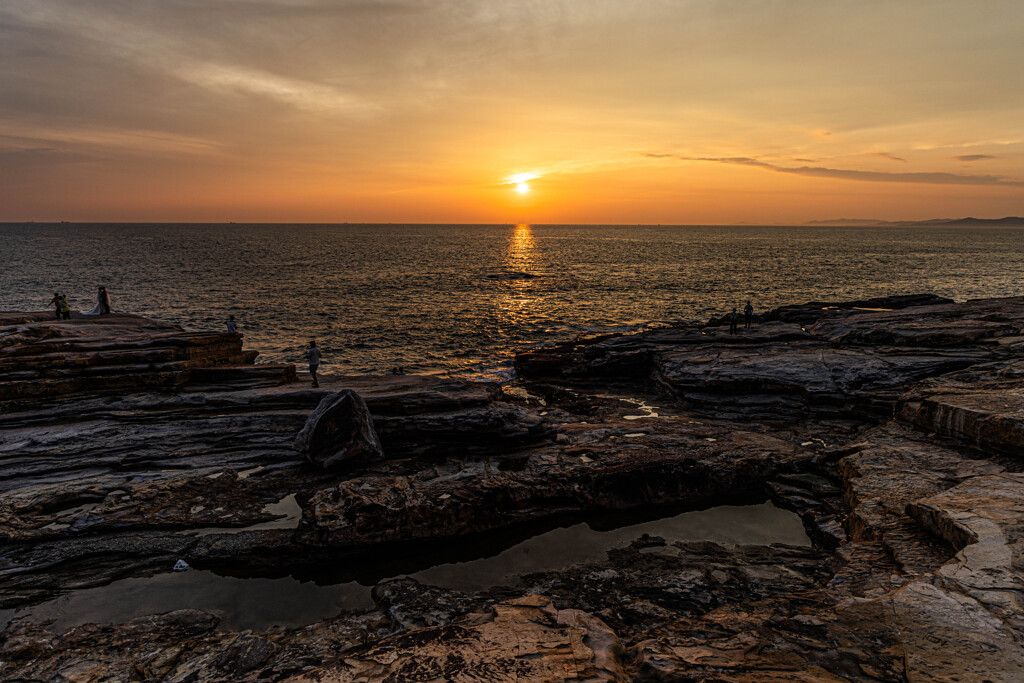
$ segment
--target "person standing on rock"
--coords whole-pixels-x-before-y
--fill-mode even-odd
[[[59,304],[58,305],[60,318],[64,320],[69,320],[70,318],[71,308],[69,303],[67,294],[62,294],[59,300]]]
[[[111,302],[109,294],[105,287],[100,287],[99,301],[101,308],[101,314],[111,314]]]
[[[749,328],[751,322],[753,310],[751,300],[747,300],[746,306],[744,308],[744,312],[745,328]]]
[[[231,334],[237,333],[237,326],[234,315],[229,315],[228,319],[226,322],[227,332]]]
[[[49,305],[53,305],[55,308],[55,316],[57,319],[61,319],[61,313],[60,296],[58,292],[54,292],[53,297],[49,303]]]
[[[737,309],[735,306],[727,316],[729,320],[730,328],[729,333],[734,335],[738,333],[738,316]]]
[[[109,294],[104,286],[98,286],[97,304],[94,308],[87,311],[80,311],[84,315],[102,315],[111,313],[111,304]]]
[[[316,344],[315,340],[310,341],[309,348],[307,352],[307,356],[310,374],[312,379],[312,385],[314,388],[319,387],[317,373],[320,362],[320,351]]]

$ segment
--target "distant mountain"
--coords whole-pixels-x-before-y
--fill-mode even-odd
[[[962,226],[1024,226],[1024,217],[1018,217],[1006,217],[999,219],[980,219],[971,217],[959,219],[955,219],[946,223],[947,225]]]
[[[955,219],[934,219],[922,221],[900,221],[896,222],[873,219],[855,219],[847,218],[810,221],[803,225],[824,226],[865,226],[888,227],[933,227],[938,226],[961,227],[994,227],[1007,226],[1024,227],[1024,217],[1018,217],[1014,216],[997,219],[982,219],[970,217]]]

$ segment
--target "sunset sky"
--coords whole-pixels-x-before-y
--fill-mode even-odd
[[[0,5],[0,220],[163,221],[597,223],[790,223],[845,217],[907,220],[944,217],[1024,215],[1024,3],[1020,0],[380,0],[4,0]]]

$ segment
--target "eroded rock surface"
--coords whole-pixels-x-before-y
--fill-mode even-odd
[[[106,342],[30,315],[6,316],[0,359],[36,357],[44,369],[62,334],[93,367],[110,368],[111,384],[76,378],[72,395],[48,395],[58,374],[8,375],[4,381],[23,382],[0,414],[0,608],[14,608],[117,579],[169,571],[175,560],[238,576],[301,575],[324,562],[356,567],[380,554],[403,566],[434,545],[471,546],[485,534],[510,533],[612,511],[770,501],[799,514],[815,547],[722,545],[642,536],[599,561],[521,576],[511,585],[466,593],[401,578],[381,581],[371,591],[375,607],[298,627],[239,632],[220,627],[216,616],[195,609],[54,633],[18,612],[0,634],[0,666],[23,678],[47,680],[336,680],[926,681],[1024,681],[1021,524],[1024,517],[1024,299],[954,303],[922,295],[783,307],[736,336],[713,324],[563,343],[518,357],[522,383],[515,391],[435,377],[329,377],[320,391],[290,383],[290,371],[220,364],[215,350],[186,371],[87,350],[120,345],[112,317]],[[341,390],[361,396],[385,461],[352,460],[332,473],[303,461],[292,445],[313,411]],[[135,321],[128,355],[190,333]]]
[[[345,653],[342,661],[322,669],[288,679],[291,683],[375,681],[393,683],[429,680],[469,680],[541,682],[556,681],[597,681],[615,682],[627,680],[619,657],[621,646],[617,637],[599,618],[577,610],[557,609],[546,596],[528,595],[508,602],[495,604],[487,614],[477,614],[449,625],[410,630],[361,648],[354,648]]]

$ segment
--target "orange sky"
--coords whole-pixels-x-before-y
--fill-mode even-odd
[[[463,0],[402,1],[230,0],[6,0],[0,6],[0,220],[585,223],[791,223],[845,217],[909,220],[942,217],[1024,215],[1024,4],[1018,0]],[[510,176],[535,174],[521,194]]]

